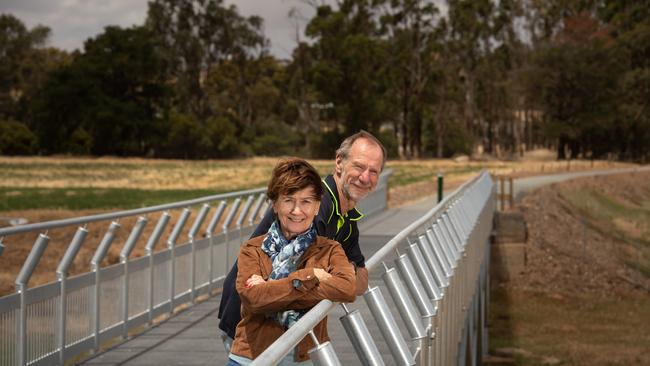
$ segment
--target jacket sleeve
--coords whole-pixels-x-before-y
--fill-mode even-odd
[[[289,308],[296,309],[304,309],[312,307],[322,300],[326,299],[337,302],[353,302],[355,299],[355,275],[354,268],[348,259],[340,245],[336,244],[331,251],[329,261],[329,266],[326,270],[332,277],[325,281],[319,282],[318,285],[309,290],[304,290],[304,295],[289,305]]]
[[[286,278],[275,280],[269,280],[265,278],[265,283],[256,285],[250,288],[246,288],[245,281],[255,274],[263,277],[261,266],[261,260],[269,260],[266,258],[261,258],[259,252],[255,247],[249,245],[245,245],[241,248],[238,260],[238,265],[239,269],[236,282],[236,287],[241,299],[242,305],[254,314],[280,311],[290,309],[289,304],[302,296],[318,285],[318,279],[314,274],[313,268],[301,269],[292,273]],[[293,284],[295,280],[299,280],[301,285],[300,289],[296,289]]]
[[[360,296],[368,290],[368,270],[364,267],[358,267],[356,270],[356,277],[355,292],[356,296]]]

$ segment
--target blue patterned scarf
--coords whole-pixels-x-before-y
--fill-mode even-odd
[[[280,279],[288,277],[290,273],[296,271],[298,263],[306,250],[315,242],[317,234],[315,227],[312,223],[309,229],[292,240],[288,241],[281,232],[278,220],[275,220],[270,227],[266,237],[263,241],[261,248],[272,259],[272,271],[269,277],[272,280]],[[283,312],[279,312],[273,315],[276,321],[286,329],[293,325],[303,314],[293,310],[288,310]]]

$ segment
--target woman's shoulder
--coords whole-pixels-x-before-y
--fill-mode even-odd
[[[264,234],[259,236],[251,238],[243,244],[245,245],[243,246],[256,247],[261,247],[263,241],[266,236],[266,234]]]
[[[321,235],[317,236],[317,243],[319,246],[328,247],[338,247],[340,246],[339,242],[336,241],[323,236],[319,236]]]

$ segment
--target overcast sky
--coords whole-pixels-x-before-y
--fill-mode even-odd
[[[147,0],[0,0],[0,13],[11,13],[25,23],[27,27],[31,28],[38,24],[48,26],[51,30],[50,45],[71,51],[75,49],[82,49],[85,40],[102,32],[103,28],[108,25],[118,25],[124,27],[143,24],[147,10]],[[290,59],[291,51],[295,45],[295,22],[289,19],[288,14],[292,7],[296,7],[306,19],[312,18],[314,12],[311,8],[298,0],[224,0],[228,4],[235,4],[243,16],[258,15],[264,19],[265,36],[271,40],[271,53],[279,58]]]

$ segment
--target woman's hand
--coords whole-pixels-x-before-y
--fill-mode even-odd
[[[314,275],[318,278],[319,282],[323,282],[323,281],[327,280],[332,277],[328,272],[322,269],[318,268],[314,268]]]
[[[254,286],[259,284],[263,284],[265,281],[262,277],[256,274],[253,274],[250,278],[246,280],[245,285],[246,288],[250,288]]]

